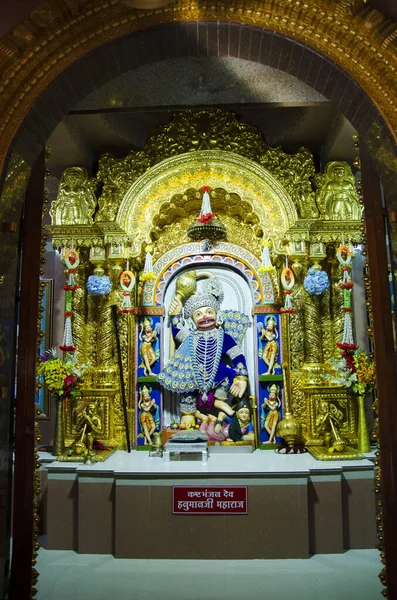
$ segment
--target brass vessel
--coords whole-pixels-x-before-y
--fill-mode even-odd
[[[297,446],[301,441],[302,428],[300,424],[294,416],[290,412],[286,412],[282,420],[278,423],[277,428],[277,435],[284,439],[289,447]]]

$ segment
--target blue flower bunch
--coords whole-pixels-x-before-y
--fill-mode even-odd
[[[326,272],[321,270],[317,270],[312,267],[308,271],[308,273],[304,280],[304,286],[306,290],[309,294],[316,295],[320,295],[326,291],[330,287],[330,282],[328,276]]]
[[[105,275],[100,276],[94,275],[90,275],[87,280],[86,285],[88,293],[92,295],[106,295],[111,291],[112,285],[109,277]]]

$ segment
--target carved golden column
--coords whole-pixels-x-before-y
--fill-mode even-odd
[[[87,295],[86,284],[87,274],[89,266],[87,262],[87,250],[84,248],[79,249],[80,263],[76,278],[79,287],[74,292],[72,297],[73,305],[73,337],[76,348],[77,361],[80,363],[86,363],[88,359],[87,354],[87,336],[86,331],[87,309]]]
[[[283,345],[283,360],[282,364],[284,379],[284,414],[283,419],[277,424],[277,435],[281,436],[286,442],[289,447],[293,447],[299,443],[301,438],[302,427],[296,418],[292,415],[291,408],[291,359],[290,336],[290,321],[291,315],[288,313],[281,313],[281,322]]]

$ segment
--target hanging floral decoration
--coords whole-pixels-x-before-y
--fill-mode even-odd
[[[286,257],[286,265],[281,274],[281,282],[284,289],[285,301],[284,307],[279,311],[282,313],[287,313],[294,314],[296,311],[292,306],[291,298],[290,297],[292,289],[295,283],[295,277],[293,272],[288,266],[288,257]]]
[[[203,224],[208,224],[215,216],[211,208],[209,192],[210,190],[209,186],[203,186],[202,189],[203,193],[202,204],[200,214],[197,221]]]
[[[265,239],[263,242],[262,247],[263,245],[262,254],[262,260],[261,265],[258,269],[259,274],[267,273],[271,273],[275,271],[275,267],[272,265],[269,248],[269,244],[268,240]]]
[[[327,273],[324,271],[316,269],[312,266],[308,271],[307,275],[304,280],[303,284],[307,292],[312,295],[320,295],[324,293],[330,286],[330,282]]]
[[[344,314],[344,329],[342,341],[336,345],[346,353],[354,351],[357,348],[354,342],[351,315],[351,292],[354,285],[351,279],[351,269],[352,253],[349,247],[343,243],[342,243],[337,250],[336,255],[340,265],[342,276],[339,286],[343,291],[343,306],[342,310]]]
[[[73,249],[69,249],[65,251],[64,258],[65,263],[68,269],[68,273],[67,282],[64,287],[64,291],[74,291],[80,287],[76,284],[74,276],[80,261],[78,252]]]
[[[105,275],[100,276],[96,275],[92,275],[87,278],[86,286],[88,294],[93,295],[105,295],[109,294],[112,288],[112,284],[110,278]]]
[[[146,254],[143,274],[142,275],[141,277],[142,281],[156,280],[156,276],[154,274],[153,269],[152,254],[153,250],[152,246],[148,245],[146,248]]]
[[[89,365],[78,365],[74,360],[63,360],[57,356],[57,352],[55,348],[50,349],[52,350],[47,350],[40,358],[37,369],[37,374],[44,377],[44,382],[53,396],[57,399],[63,400],[67,398],[74,398],[83,396],[82,386],[84,382],[83,375]]]
[[[65,314],[64,312],[65,319],[63,339],[60,348],[63,352],[74,352],[76,348],[73,341],[72,328],[72,309],[73,301],[72,303],[73,292],[79,287],[75,280],[75,273],[80,261],[78,252],[73,248],[65,251],[64,258],[65,263],[68,269],[67,282],[64,287],[65,293]]]
[[[135,312],[135,308],[132,307],[131,300],[131,293],[134,288],[135,284],[135,277],[133,273],[129,270],[127,264],[127,270],[123,271],[120,276],[120,285],[123,291],[123,298],[120,306],[118,309],[119,312],[124,313],[130,313]]]
[[[339,385],[342,385],[348,389],[359,395],[364,395],[371,392],[374,388],[376,384],[375,361],[371,359],[366,351],[358,349],[355,351],[350,351],[343,354],[341,359],[330,359],[330,364],[336,375],[326,376],[330,381]]]

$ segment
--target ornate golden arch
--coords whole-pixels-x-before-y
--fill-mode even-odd
[[[267,0],[261,2],[240,0],[225,3],[189,0],[181,0],[163,8],[147,11],[129,8],[116,0],[87,0],[83,3],[55,2],[48,0],[32,11],[29,16],[0,41],[0,117],[0,164],[2,168],[13,139],[27,114],[43,91],[72,64],[91,51],[130,34],[167,23],[197,21],[222,21],[246,24],[280,33],[305,44],[333,61],[348,73],[370,97],[390,126],[392,133],[397,140],[397,100],[395,94],[397,87],[397,55],[394,44],[396,32],[385,26],[387,19],[376,9],[357,10],[355,0],[314,0],[305,4],[298,0],[279,2]]]
[[[249,203],[257,216],[260,226],[267,235],[278,237],[290,228],[298,219],[295,206],[290,196],[275,178],[266,169],[246,158],[226,151],[212,150],[194,152],[173,157],[162,162],[150,169],[134,182],[123,198],[116,219],[117,223],[131,237],[132,243],[131,255],[136,257],[140,254],[142,243],[151,241],[150,233],[153,226],[153,216],[160,212],[162,203],[169,202],[173,196],[189,188],[201,188],[204,184],[213,189],[221,187],[232,193],[238,194],[240,198]]]

